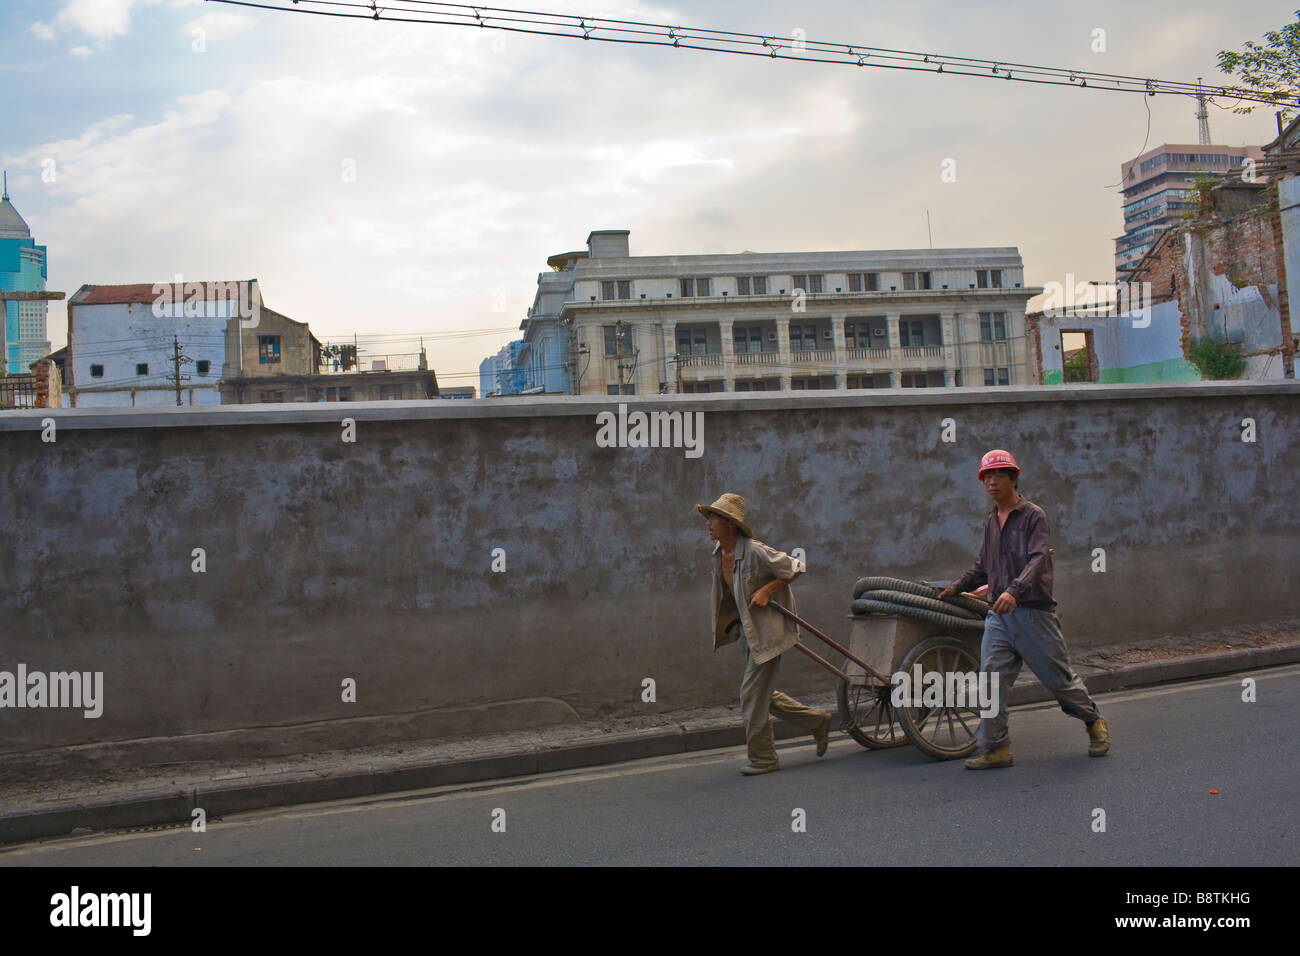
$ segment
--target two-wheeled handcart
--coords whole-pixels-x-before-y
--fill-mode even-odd
[[[837,676],[839,683],[839,710],[844,729],[860,744],[873,750],[912,744],[933,759],[945,760],[967,756],[975,750],[981,708],[970,677],[979,671],[980,637],[989,606],[985,599],[965,593],[939,601],[940,588],[926,583],[873,575],[856,581],[846,647],[788,609],[771,602],[771,606],[842,655],[845,663],[838,667],[800,642],[794,647]],[[918,679],[938,673],[943,699],[923,704]],[[893,675],[907,675],[907,692],[896,696]]]

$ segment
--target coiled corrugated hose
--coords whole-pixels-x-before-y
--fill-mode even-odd
[[[923,582],[879,576],[868,576],[860,579],[854,584],[852,610],[856,614],[878,613],[908,617],[936,626],[963,630],[968,632],[981,631],[990,605],[980,598],[967,594],[958,594],[941,601],[937,598],[942,589]]]

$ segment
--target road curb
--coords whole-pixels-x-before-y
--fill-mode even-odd
[[[196,808],[203,808],[208,819],[238,812],[432,788],[596,766],[644,758],[743,745],[743,727],[706,720],[658,728],[614,734],[570,744],[461,760],[445,759],[425,765],[290,779],[279,779],[238,787],[217,785],[140,798],[0,815],[0,845],[64,836],[81,827],[96,831],[189,823]],[[1126,688],[1155,685],[1239,671],[1300,663],[1300,643],[1206,654],[1169,661],[1155,661],[1090,672],[1083,677],[1091,693],[1102,693]],[[1036,682],[1016,686],[1009,700],[1012,706],[1049,700],[1051,696]],[[789,739],[802,734],[797,728],[779,721],[773,725],[779,739]]]

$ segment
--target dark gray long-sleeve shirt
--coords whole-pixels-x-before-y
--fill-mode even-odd
[[[1054,611],[1057,605],[1052,596],[1053,574],[1048,524],[1045,512],[1022,495],[1007,517],[1005,525],[1000,528],[996,505],[986,521],[982,546],[975,564],[952,585],[958,592],[971,590],[985,583],[989,585],[987,598],[991,606],[1004,591],[1010,592],[1019,606],[1041,610]]]

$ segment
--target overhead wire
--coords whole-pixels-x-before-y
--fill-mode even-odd
[[[218,3],[288,13],[393,22],[476,28],[613,43],[659,46],[805,62],[904,70],[1110,91],[1191,96],[1206,92],[1223,97],[1234,95],[1251,102],[1288,105],[1275,94],[1226,85],[1204,86],[1202,82],[1176,81],[1008,61],[878,47],[868,44],[821,41],[754,33],[542,11],[416,0],[389,0],[382,7],[372,0],[281,0],[267,3],[250,0],[209,0]]]

